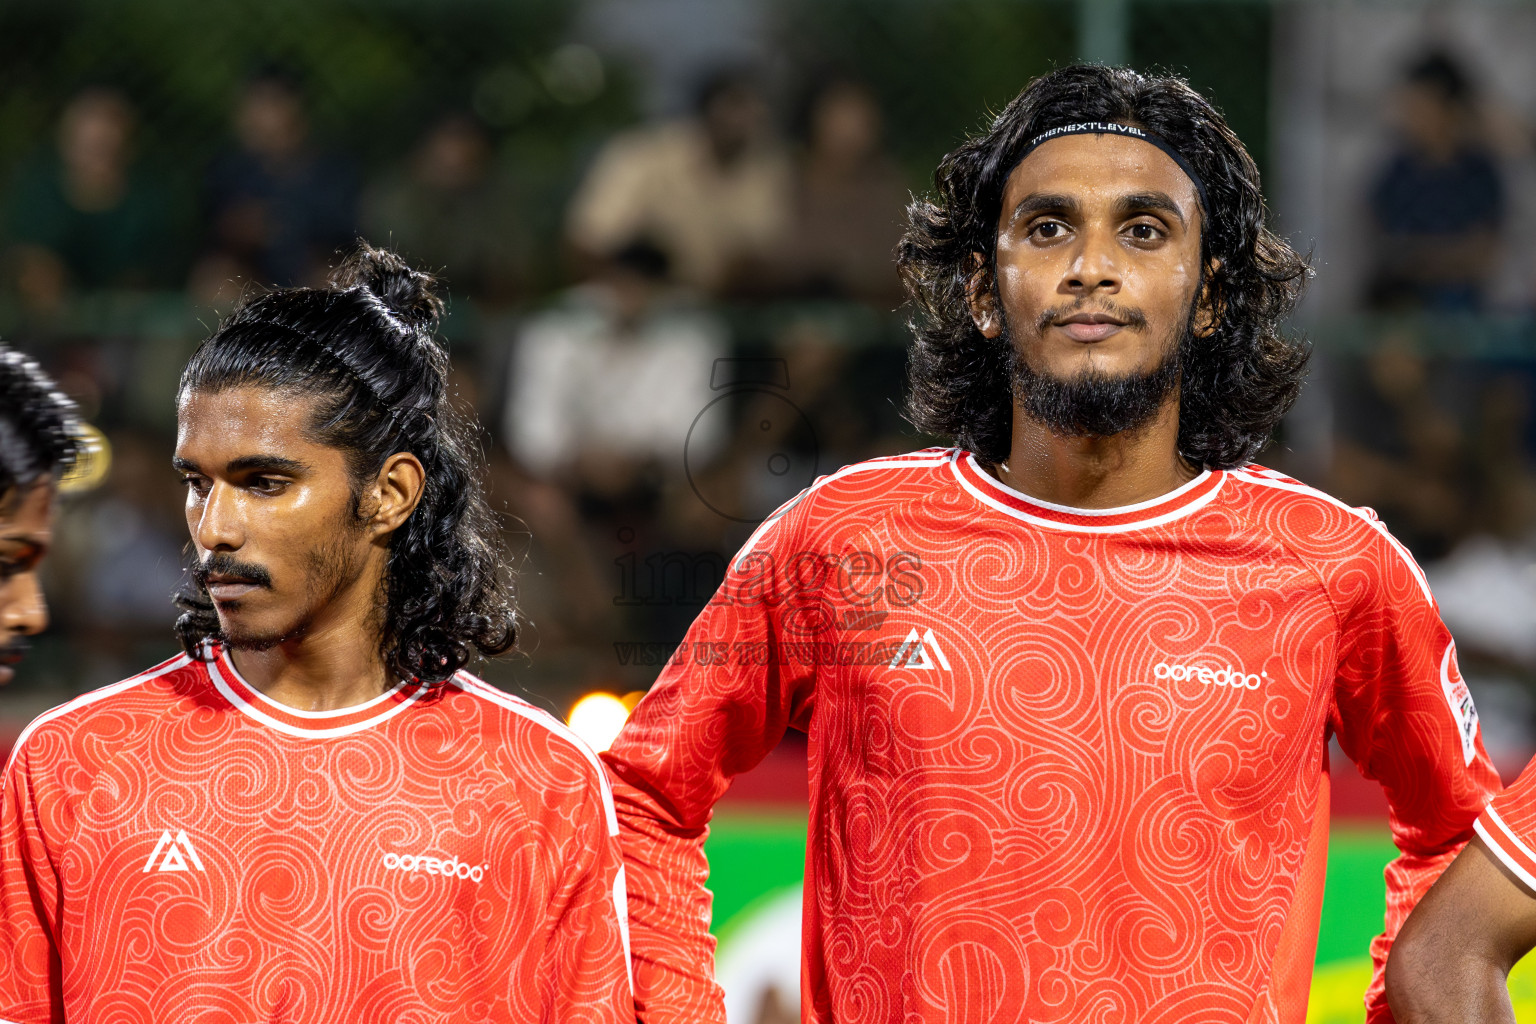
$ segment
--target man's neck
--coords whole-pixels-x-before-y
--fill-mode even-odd
[[[266,650],[232,650],[231,656],[236,668],[248,684],[277,703],[301,711],[330,711],[358,705],[378,697],[398,681],[388,677],[377,648],[343,642],[340,638],[312,632],[299,640],[289,641]]]
[[[1176,397],[1163,405],[1151,422],[1139,429],[1105,437],[1064,437],[1053,433],[1043,424],[1016,408],[1009,459],[992,470],[1003,484],[1039,500],[1077,508],[1102,509],[1137,504],[1171,492],[1198,475],[1198,470],[1179,456],[1177,449],[1179,408]]]
[[[359,705],[377,697],[399,682],[387,672],[380,650],[379,608],[361,595],[378,593],[376,577],[372,584],[355,585],[336,597],[300,636],[264,650],[235,649],[230,653],[236,668],[249,685],[276,702],[299,711],[329,711]]]

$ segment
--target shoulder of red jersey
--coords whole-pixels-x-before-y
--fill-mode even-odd
[[[1405,569],[1425,598],[1434,602],[1427,579],[1408,549],[1394,537],[1372,508],[1355,507],[1294,478],[1254,463],[1227,472],[1233,490],[1227,501],[1237,506],[1248,505],[1252,517],[1274,531],[1284,542],[1308,559],[1335,562],[1365,557],[1377,559],[1384,567]]]
[[[751,552],[786,530],[803,531],[813,530],[821,523],[834,520],[843,525],[863,514],[874,516],[884,514],[894,503],[923,497],[937,486],[955,486],[955,478],[948,468],[961,453],[961,449],[950,447],[932,447],[904,454],[878,457],[845,466],[832,473],[821,476],[765,519],[740,550],[738,558]]]
[[[136,675],[89,692],[42,713],[24,728],[13,746],[7,762],[7,770],[24,751],[31,752],[52,738],[57,738],[61,749],[80,757],[86,756],[85,745],[75,742],[75,737],[99,723],[110,729],[118,741],[101,747],[102,755],[122,750],[123,734],[134,731],[134,719],[147,721],[161,717],[180,703],[189,683],[196,683],[200,675],[196,660],[182,653]]]
[[[608,778],[595,752],[573,731],[551,714],[464,671],[459,671],[444,685],[451,688],[447,696],[454,699],[477,701],[494,710],[498,729],[510,748],[525,752],[537,748],[537,744],[520,744],[517,739],[531,733],[538,738],[550,737],[557,743],[569,747],[584,767],[587,782],[594,787],[599,796],[610,835],[617,835],[618,824]]]

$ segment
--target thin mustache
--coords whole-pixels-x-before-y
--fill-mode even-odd
[[[30,644],[23,638],[17,637],[0,647],[0,662],[10,662],[19,661],[30,648]]]
[[[227,555],[215,555],[191,568],[191,574],[198,584],[205,589],[208,585],[209,577],[214,574],[232,577],[241,581],[269,588],[271,584],[271,575],[264,567],[254,563],[240,562]]]
[[[1105,302],[1089,303],[1081,301],[1059,306],[1044,311],[1037,317],[1036,326],[1037,333],[1041,333],[1061,319],[1081,312],[1104,313],[1123,322],[1126,327],[1135,330],[1144,330],[1147,325],[1147,319],[1144,313],[1136,308]]]

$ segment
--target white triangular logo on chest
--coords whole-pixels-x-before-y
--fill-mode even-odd
[[[204,871],[203,865],[185,830],[178,830],[174,837],[169,829],[165,829],[142,870],[146,873],[155,870],[164,872],[193,870]]]
[[[931,628],[924,631],[920,638],[918,629],[914,626],[890,662],[890,667],[902,667],[919,670],[934,670],[937,666],[950,671],[951,665],[938,643]]]

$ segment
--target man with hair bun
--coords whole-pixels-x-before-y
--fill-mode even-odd
[[[517,637],[511,585],[481,486],[474,433],[447,393],[448,356],[433,333],[441,308],[432,280],[390,253],[362,246],[326,288],[278,290],[244,303],[195,352],[181,378],[175,463],[186,487],[186,514],[195,558],[177,626],[186,654],[39,716],[18,739],[0,793],[0,1021],[208,1020],[291,1022],[530,1021],[611,1023],[633,1019],[626,950],[624,885],[611,792],[596,757],[554,719],[464,672],[469,656],[510,651]]]
[[[47,609],[38,578],[38,569],[51,544],[53,512],[62,475],[82,453],[82,434],[74,405],[32,360],[0,343],[0,685],[10,681],[26,648],[25,638],[41,632],[47,624]]]
[[[1407,910],[1471,834],[1474,818],[1497,786],[1448,634],[1417,566],[1374,517],[1253,462],[1298,392],[1307,351],[1280,333],[1308,268],[1267,228],[1256,166],[1215,108],[1181,80],[1081,65],[1043,75],[940,165],[931,197],[913,203],[897,260],[915,310],[909,417],[954,445],[872,460],[822,478],[763,524],[609,751],[630,884],[638,1009],[645,1022],[721,1021],[722,1001],[712,978],[704,838],[712,804],[792,727],[808,731],[811,773],[801,996],[805,1021],[1302,1024],[1323,894],[1329,814],[1328,738],[1385,787],[1400,857],[1387,868],[1386,933],[1372,945],[1378,974],[1368,996],[1371,1022],[1390,1020],[1378,973]]]

